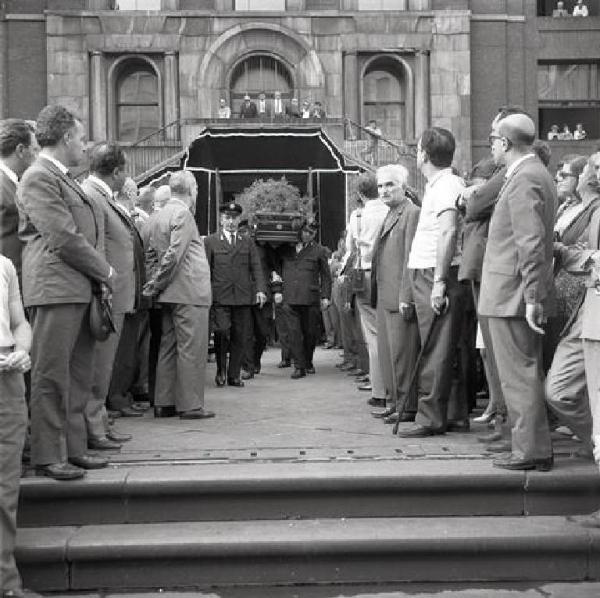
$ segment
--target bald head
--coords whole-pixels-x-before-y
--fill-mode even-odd
[[[507,138],[516,149],[526,148],[530,147],[534,142],[536,134],[534,122],[530,117],[524,114],[512,114],[498,122],[498,128],[500,136]]]

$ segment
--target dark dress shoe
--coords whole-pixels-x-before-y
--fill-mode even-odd
[[[577,515],[567,516],[567,520],[587,528],[600,528],[600,509],[590,514],[581,515]]]
[[[239,378],[228,378],[227,382],[228,386],[231,386],[240,388],[245,386],[241,379]]]
[[[447,422],[446,431],[449,432],[470,432],[470,423],[468,419],[466,420],[453,420]]]
[[[56,463],[54,464],[49,464],[40,466],[36,466],[36,473],[43,476],[50,477],[57,480],[73,480],[81,478],[87,473],[82,468],[74,466],[68,463]]]
[[[215,377],[215,383],[217,387],[221,387],[225,386],[226,382],[226,378],[225,375],[217,373]]]
[[[295,368],[294,372],[290,375],[291,379],[298,379],[306,376],[306,370],[304,369],[299,368]]]
[[[414,422],[416,418],[416,412],[404,412],[401,418],[400,416],[399,422],[404,423]]]
[[[243,370],[241,374],[241,379],[244,380],[253,379],[254,377],[254,373],[249,371]]]
[[[553,466],[553,457],[533,459],[520,459],[511,454],[504,457],[499,457],[493,461],[493,466],[509,470],[535,470],[543,472],[546,472],[551,470]]]
[[[368,374],[361,377],[357,377],[355,380],[355,382],[361,384],[365,384],[370,382],[370,378],[369,378]]]
[[[69,458],[69,461],[71,464],[83,469],[100,469],[108,466],[108,460],[103,458],[90,455],[81,455],[83,456]]]
[[[311,365],[306,368],[306,374],[312,375],[316,373],[315,367]]]
[[[372,386],[370,383],[366,383],[368,384],[365,384],[358,386],[358,390],[363,391],[372,391]]]
[[[88,448],[92,450],[121,450],[121,444],[120,444],[105,437],[105,438],[96,439],[88,438]]]
[[[182,412],[181,411],[179,415],[180,419],[206,419],[215,417],[215,413],[201,408],[196,409]]]
[[[345,364],[347,365],[342,365],[340,368],[341,371],[343,371],[347,372],[351,370],[355,369],[355,368],[354,364],[350,363]]]
[[[376,418],[385,418],[390,416],[396,413],[396,409],[395,407],[391,407],[381,411],[371,411],[371,415]]]
[[[370,397],[372,398],[368,399],[367,404],[372,406],[379,407],[385,407],[386,402],[385,398]]]
[[[485,452],[494,453],[511,453],[512,447],[511,441],[497,441],[499,442],[494,442],[487,445],[484,450]]]
[[[349,362],[345,361],[343,361],[335,365],[335,367],[339,369],[340,369],[343,367],[350,365],[353,367],[355,366]]]
[[[119,413],[120,411],[122,417],[141,417],[143,416],[143,412],[135,409],[131,407],[125,407],[119,410]]]
[[[136,403],[144,403],[150,405],[150,397],[148,393],[144,393],[132,393],[133,401]]]
[[[154,418],[163,418],[174,417],[178,414],[174,405],[167,406],[154,406]]]
[[[120,443],[129,441],[132,439],[132,435],[128,434],[124,434],[111,429],[105,434],[109,440]]]
[[[399,420],[399,414],[397,413],[393,413],[383,418],[383,423],[386,424],[394,424],[398,422]]]
[[[282,360],[278,363],[277,367],[281,369],[282,368],[287,368],[291,367],[291,361],[289,360]]]
[[[351,369],[346,372],[348,376],[361,376],[365,374],[365,372],[360,369],[355,367]]]
[[[501,441],[503,438],[502,434],[498,432],[493,432],[488,434],[477,436],[477,441],[483,443],[488,443]]]
[[[440,433],[435,432],[433,429],[416,424],[404,430],[398,430],[397,435],[403,438],[420,438],[433,436]]]
[[[143,413],[143,412],[147,411],[150,407],[150,405],[148,404],[133,402],[130,406],[130,408]]]

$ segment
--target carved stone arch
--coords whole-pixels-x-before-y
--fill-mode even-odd
[[[405,130],[405,139],[413,139],[415,132],[415,108],[414,104],[415,92],[414,72],[412,67],[408,61],[400,55],[384,53],[371,56],[364,64],[360,73],[360,100],[361,122],[364,120],[364,90],[363,83],[365,75],[371,66],[375,63],[384,59],[393,61],[398,63],[399,68],[404,74],[406,81]]]
[[[254,53],[271,54],[290,67],[296,91],[301,97],[325,95],[325,76],[321,62],[316,52],[306,39],[294,31],[275,23],[254,22],[238,24],[221,34],[208,48],[198,69],[198,101],[204,117],[214,115],[220,96],[228,93],[229,81],[233,66],[239,62],[240,56],[248,56]]]

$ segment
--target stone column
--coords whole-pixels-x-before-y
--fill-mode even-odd
[[[357,56],[356,52],[349,52],[344,54],[343,59],[344,81],[344,100],[345,112],[344,116],[355,122],[360,124],[359,88],[358,64]],[[350,130],[355,132],[351,126]]]
[[[166,51],[165,56],[163,106],[164,112],[164,126],[179,119],[178,100],[178,64],[176,51]],[[178,139],[178,134],[179,128],[175,126],[166,129],[166,138],[175,140]]]
[[[423,131],[430,126],[430,62],[429,51],[425,50],[419,50],[416,52],[415,111],[415,137],[418,139]]]
[[[90,139],[94,141],[101,141],[107,139],[107,80],[104,65],[104,58],[102,53],[98,51],[92,51],[90,58]]]

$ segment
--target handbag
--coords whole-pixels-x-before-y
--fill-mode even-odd
[[[96,340],[101,341],[107,340],[111,333],[117,332],[112,315],[112,306],[109,298],[104,296],[99,286],[94,286],[90,307],[89,322],[91,334]]]
[[[360,249],[357,245],[357,261],[356,268],[353,269],[351,275],[351,288],[354,293],[361,293],[366,290],[365,272],[361,267],[361,258]],[[361,223],[362,211],[357,209],[357,238],[360,239],[361,229]]]

